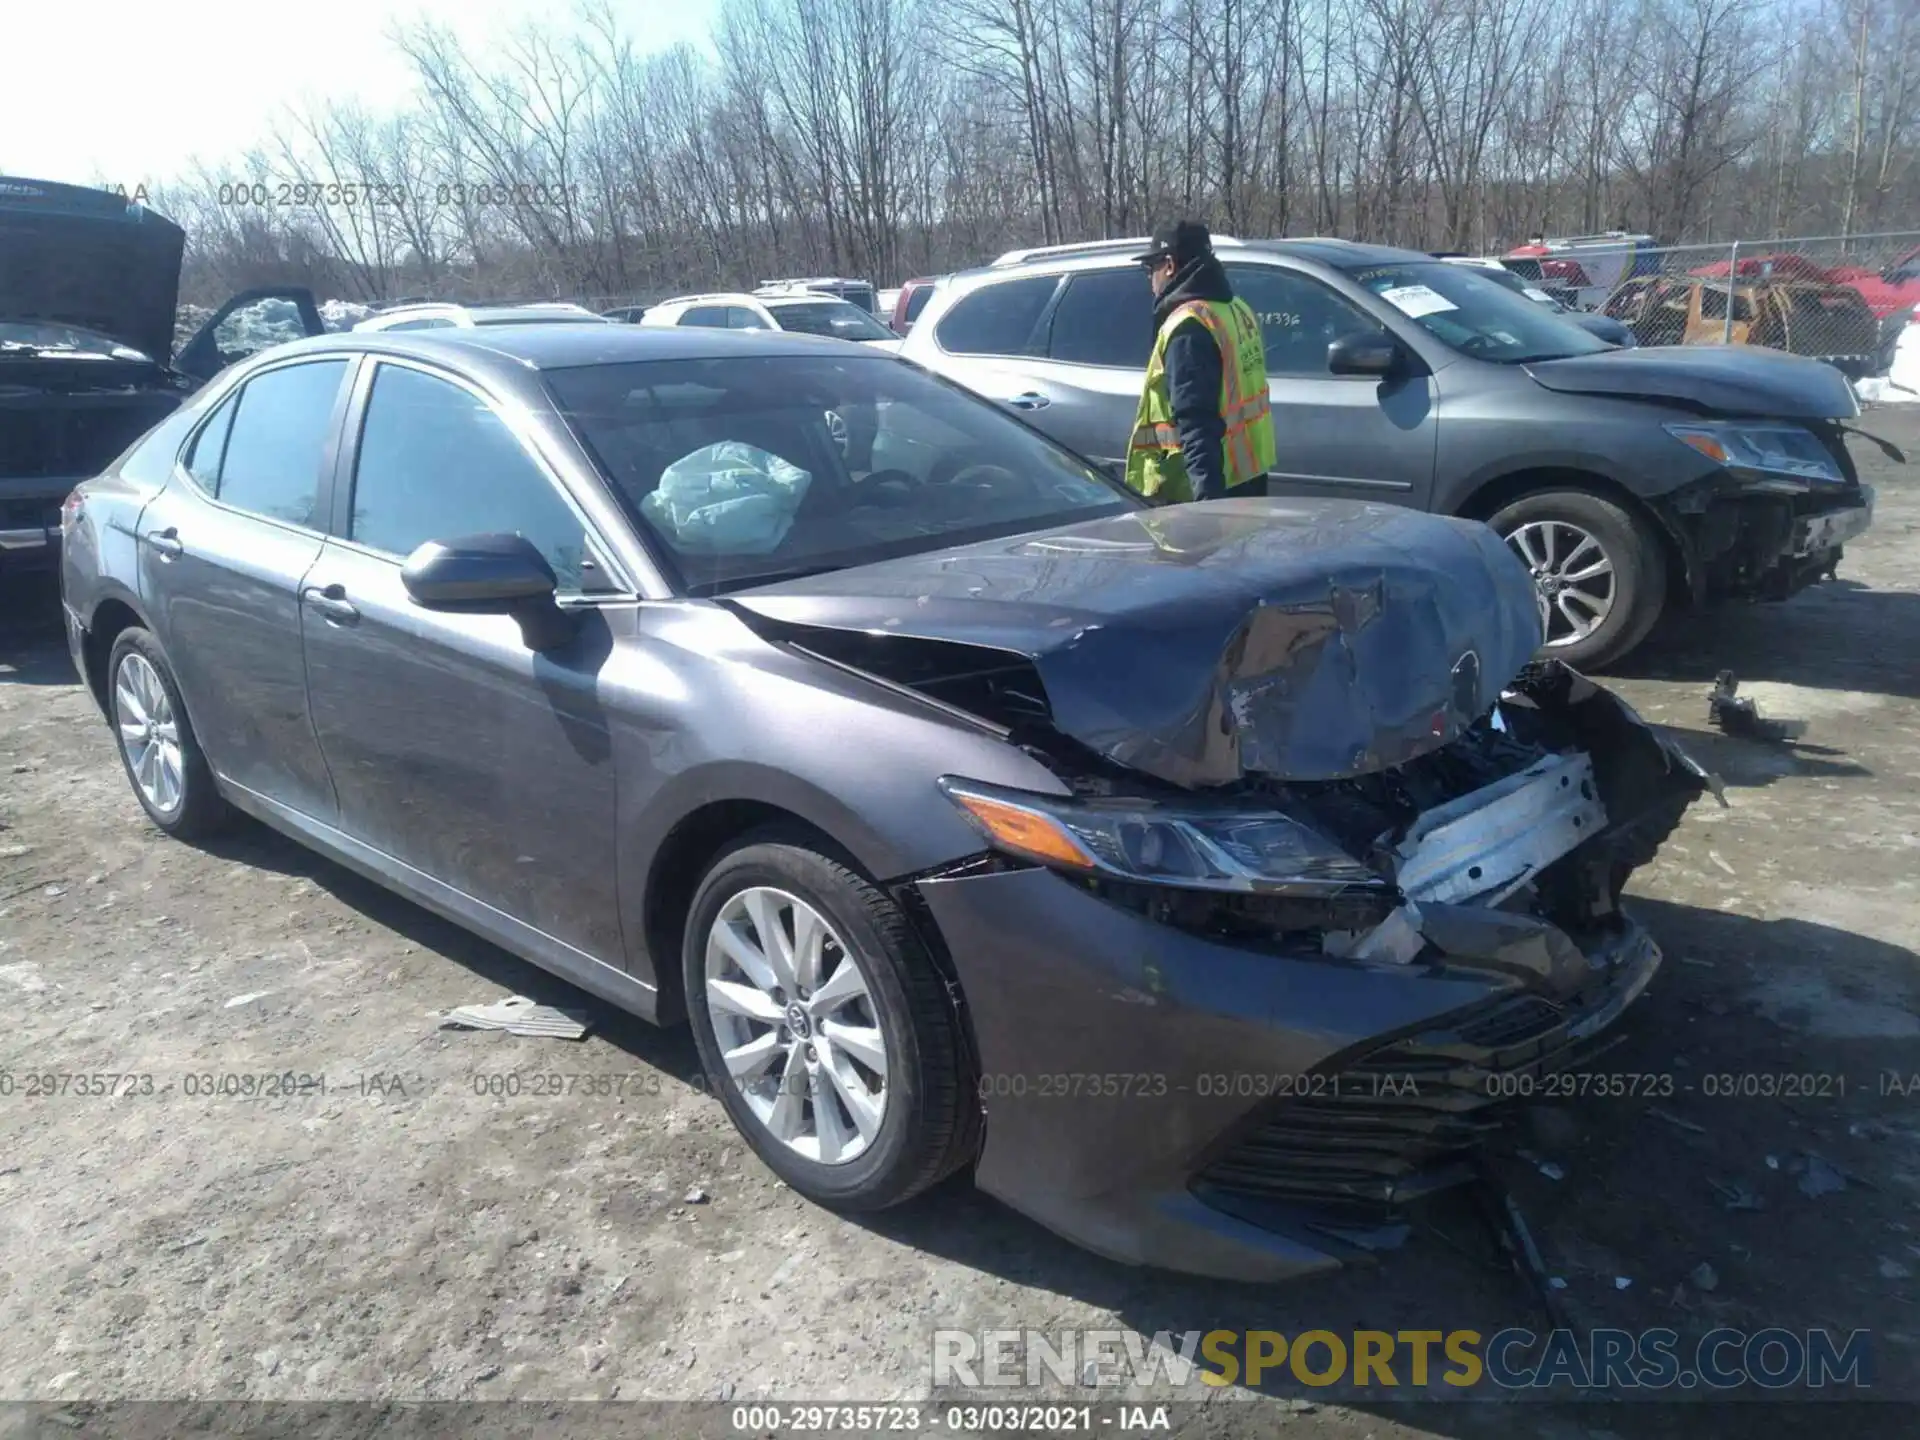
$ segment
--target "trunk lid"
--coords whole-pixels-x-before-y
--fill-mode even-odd
[[[1186,788],[1228,784],[1254,774],[1299,781],[1337,779],[1390,768],[1449,743],[1486,711],[1541,644],[1539,609],[1532,578],[1499,538],[1485,525],[1397,508],[1341,502],[1244,499],[1132,512],[1082,524],[771,584],[729,597],[750,624],[757,618],[794,637],[812,629],[937,642],[1023,657],[1041,679],[1052,727],[1115,763]]]

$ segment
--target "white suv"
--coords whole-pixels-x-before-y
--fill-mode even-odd
[[[861,308],[845,300],[813,292],[794,292],[782,294],[750,294],[742,292],[720,292],[671,298],[649,308],[638,324],[657,327],[687,326],[808,333],[864,343],[885,350],[898,351],[902,339]]]
[[[406,331],[443,328],[462,328],[506,324],[574,323],[616,323],[581,306],[565,302],[546,302],[507,306],[471,306],[435,302],[398,305],[376,313],[352,326],[354,331]]]

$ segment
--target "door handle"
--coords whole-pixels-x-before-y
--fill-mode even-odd
[[[169,560],[183,553],[184,547],[178,537],[176,528],[170,526],[163,530],[148,533],[145,537],[147,544],[165,560]]]
[[[1051,402],[1048,396],[1034,391],[1027,391],[1007,398],[1004,403],[1016,409],[1030,411],[1046,408]]]
[[[302,601],[317,611],[330,623],[349,624],[357,622],[359,615],[357,608],[346,599],[344,587],[337,583],[323,587],[305,587],[301,593]]]

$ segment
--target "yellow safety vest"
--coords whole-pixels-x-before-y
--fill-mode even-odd
[[[1226,484],[1230,488],[1267,473],[1275,463],[1276,451],[1264,359],[1264,343],[1259,322],[1245,302],[1237,298],[1230,302],[1190,301],[1173,310],[1159,330],[1149,360],[1126,463],[1126,484],[1141,494],[1174,503],[1192,500],[1192,490],[1174,418],[1165,369],[1165,350],[1175,328],[1188,319],[1198,319],[1213,336],[1222,358],[1222,412],[1225,422],[1223,453]]]

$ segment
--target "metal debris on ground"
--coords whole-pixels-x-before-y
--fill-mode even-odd
[[[1546,1160],[1527,1150],[1521,1150],[1517,1153],[1521,1159],[1525,1160],[1549,1180],[1557,1182],[1565,1178],[1565,1169],[1554,1162]]]
[[[1731,1211],[1761,1211],[1764,1207],[1764,1203],[1754,1190],[1743,1182],[1709,1181],[1713,1188],[1720,1195],[1724,1209]]]
[[[1726,735],[1742,738],[1770,741],[1792,740],[1805,732],[1805,722],[1762,719],[1752,699],[1737,696],[1739,681],[1732,670],[1719,671],[1708,701],[1709,720]]]
[[[499,1030],[525,1037],[581,1040],[588,1034],[589,1021],[581,1015],[538,1003],[525,996],[513,996],[493,1003],[461,1006],[447,1012],[440,1023],[442,1029]]]
[[[1704,1135],[1708,1133],[1705,1127],[1661,1108],[1649,1106],[1647,1112],[1686,1132]]]
[[[1799,1188],[1803,1194],[1813,1197],[1844,1190],[1847,1185],[1847,1175],[1820,1157],[1809,1153],[1806,1157],[1806,1165],[1799,1181]]]
[[[1565,1289],[1565,1281],[1549,1275],[1536,1243],[1512,1195],[1498,1185],[1484,1163],[1479,1168],[1478,1194],[1482,1213],[1515,1271],[1534,1291],[1550,1323],[1556,1328],[1567,1328],[1569,1323],[1558,1291]]]

